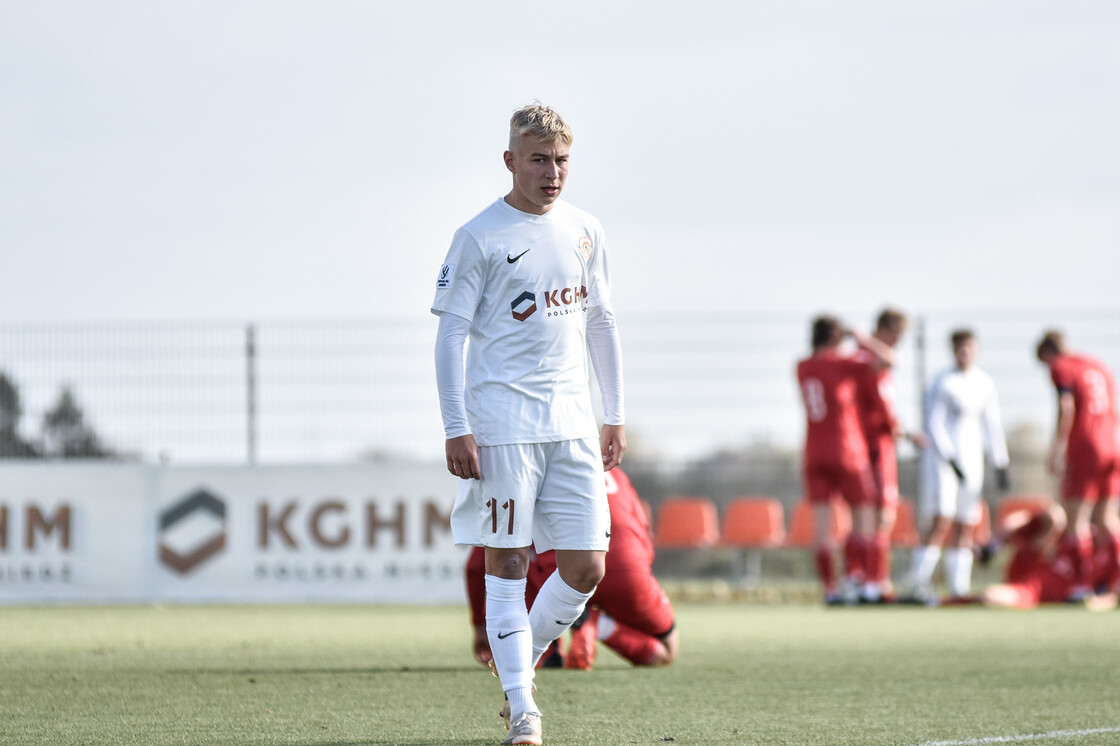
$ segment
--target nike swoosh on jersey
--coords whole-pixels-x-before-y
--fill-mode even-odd
[[[507,263],[512,264],[519,260],[523,256],[531,250],[531,247],[516,256],[513,256],[507,253]]]

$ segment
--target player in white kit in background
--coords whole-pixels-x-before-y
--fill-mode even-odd
[[[968,597],[971,583],[974,532],[982,517],[981,506],[986,451],[996,469],[1000,490],[1008,487],[1007,469],[1009,461],[995,384],[990,376],[975,365],[977,345],[975,336],[969,329],[952,332],[951,343],[956,365],[934,377],[926,392],[926,424],[929,446],[923,451],[919,510],[922,523],[922,542],[913,552],[910,576],[911,600],[931,600],[930,582],[938,562],[944,555],[946,580],[951,598]]]
[[[535,104],[516,111],[511,120],[509,147],[503,158],[512,176],[512,189],[457,231],[438,276],[432,311],[439,316],[436,350],[436,377],[445,429],[447,469],[462,480],[451,519],[454,542],[485,547],[486,625],[495,667],[508,701],[502,711],[510,727],[504,744],[541,744],[541,715],[533,694],[533,671],[538,658],[579,617],[602,576],[611,531],[603,473],[620,463],[625,449],[621,348],[611,305],[606,242],[598,220],[559,199],[567,177],[572,136],[568,125],[550,108]],[[558,570],[544,582],[531,610],[525,611],[525,589],[530,543],[540,552],[555,548]],[[595,369],[603,404],[604,424],[597,433],[589,386],[588,359]]]

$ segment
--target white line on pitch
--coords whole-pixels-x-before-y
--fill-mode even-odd
[[[1060,738],[1077,737],[1100,734],[1120,732],[1120,727],[1110,727],[1108,728],[1054,731],[1043,733],[1008,736],[978,738],[959,740],[934,741],[920,743],[915,746],[982,746],[986,744],[1011,743]]]

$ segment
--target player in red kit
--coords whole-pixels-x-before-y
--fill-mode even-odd
[[[806,499],[813,505],[815,529],[814,559],[827,604],[855,600],[856,584],[862,579],[855,575],[859,569],[868,577],[878,577],[875,489],[860,413],[875,395],[877,368],[840,351],[845,336],[854,335],[833,316],[820,316],[813,321],[811,335],[812,355],[797,364],[797,374],[806,416],[806,436],[802,470]],[[837,549],[830,535],[830,501],[839,495],[852,510],[852,535],[845,557],[845,594],[837,590],[834,567],[834,555]],[[856,339],[860,344],[877,353],[883,365],[890,361],[890,349],[873,339]]]
[[[854,356],[875,369],[875,396],[869,397],[862,413],[875,489],[876,517],[875,547],[877,572],[875,576],[866,574],[859,592],[860,602],[874,603],[893,596],[891,581],[891,537],[896,522],[899,499],[898,470],[895,440],[908,436],[917,447],[923,447],[925,443],[924,435],[919,433],[907,433],[900,424],[897,414],[893,367],[882,363],[878,352],[862,345]],[[909,321],[903,312],[889,307],[878,315],[873,336],[875,340],[893,350],[900,341]],[[848,547],[848,553],[856,553],[856,547]]]
[[[1096,525],[1107,539],[1120,547],[1120,426],[1117,414],[1117,391],[1115,376],[1102,362],[1092,357],[1070,352],[1060,331],[1047,331],[1036,348],[1038,360],[1047,365],[1058,394],[1057,426],[1049,460],[1050,472],[1062,475],[1060,493],[1067,518],[1066,539],[1073,547],[1074,572],[1078,580],[1072,594],[1075,598],[1092,592],[1090,569],[1093,550],[1092,526]]]
[[[611,517],[610,547],[606,557],[606,571],[588,605],[589,609],[581,621],[572,627],[569,648],[562,661],[565,668],[590,669],[594,663],[597,639],[636,666],[658,666],[671,664],[677,655],[678,639],[672,606],[651,571],[654,555],[647,517],[640,500],[628,477],[618,467],[604,474]],[[485,594],[481,553],[476,547],[468,559],[466,576],[474,636],[474,655],[481,663],[488,663],[491,657],[485,626]],[[550,551],[534,556],[528,570],[526,600],[531,605],[541,584],[555,568],[554,553]]]
[[[1067,600],[1078,583],[1074,570],[1073,546],[1061,540],[1066,524],[1064,510],[1056,505],[1040,505],[1035,509],[1017,510],[1006,516],[997,530],[1000,542],[1011,547],[1013,552],[1005,567],[1005,582],[989,586],[977,599],[986,605],[1024,609],[1034,608],[1043,603],[1061,603]],[[1109,541],[1097,541],[1094,545],[1090,571],[1093,582],[1102,587],[1114,587],[1117,579],[1115,543]],[[1117,596],[1114,591],[1083,598],[1086,606],[1093,610],[1104,610],[1117,606]],[[1095,532],[1096,538],[1103,538],[1103,534]]]

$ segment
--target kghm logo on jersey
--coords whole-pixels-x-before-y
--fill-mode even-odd
[[[592,239],[587,236],[583,236],[579,239],[577,248],[585,261],[590,258],[591,254],[593,253],[594,247]]]
[[[529,291],[525,291],[516,299],[511,304],[511,309],[513,318],[518,321],[523,322],[537,310],[536,298],[535,294]]]
[[[571,314],[584,309],[584,303],[588,296],[587,287],[581,286],[550,290],[543,293],[548,317]],[[538,310],[536,294],[530,291],[525,291],[516,298],[511,304],[511,310],[513,318],[518,321],[523,322]]]
[[[545,293],[545,299],[548,317],[565,315],[585,310],[583,304],[588,295],[586,286],[575,287],[552,290]]]

